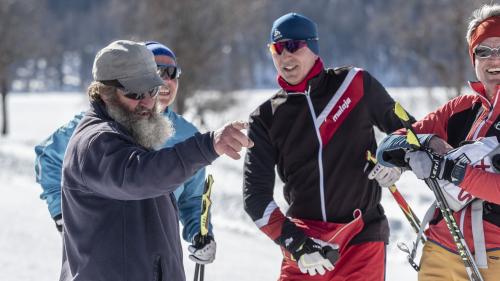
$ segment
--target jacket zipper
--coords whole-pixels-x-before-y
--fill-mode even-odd
[[[493,114],[494,110],[494,106],[495,104],[496,105],[498,97],[498,92],[497,95],[496,94],[494,105],[491,105],[491,103],[486,98],[482,97],[487,103],[489,106],[489,113],[483,118],[481,122],[478,126],[473,135],[472,141],[473,140],[477,139],[480,132],[484,125],[486,124],[487,120],[489,120]]]
[[[309,109],[313,122],[319,145],[318,154],[318,159],[319,179],[320,197],[322,218],[325,223],[327,221],[325,201],[324,178],[322,155],[323,145],[321,137],[319,131],[319,125],[317,119],[312,102],[310,95],[311,86],[309,84],[308,90],[302,94],[304,94],[308,103]]]

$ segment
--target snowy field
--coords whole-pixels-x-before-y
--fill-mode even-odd
[[[10,119],[10,136],[0,139],[0,281],[51,281],[58,280],[61,254],[61,239],[47,210],[45,202],[38,198],[42,188],[35,182],[34,169],[34,146],[61,125],[65,123],[76,113],[87,108],[87,103],[83,94],[67,94],[46,93],[42,94],[13,94],[8,97],[8,104]],[[212,281],[237,280],[277,280],[281,259],[280,249],[253,224],[242,208],[242,160],[234,161],[222,156],[207,169],[215,178],[212,207],[214,230],[218,248],[216,261],[206,267],[206,280]],[[396,242],[411,242],[414,236],[409,225],[388,191],[385,191],[382,202],[390,221],[391,235],[387,256],[387,281],[416,280],[416,272],[406,263],[406,256],[396,248]],[[254,108],[272,94],[272,91],[241,91],[233,93],[238,103],[227,111],[216,113],[206,113],[207,128],[214,129],[232,119],[245,119]],[[446,92],[438,90],[432,93],[417,89],[390,89],[390,94],[418,118],[446,100]],[[423,183],[407,172],[397,184],[400,190],[421,218],[432,199],[432,194]],[[185,255],[186,280],[193,280],[194,265]],[[278,183],[275,194],[278,202],[284,208],[281,186]],[[183,246],[187,253],[187,243]],[[193,116],[188,112],[188,119]]]

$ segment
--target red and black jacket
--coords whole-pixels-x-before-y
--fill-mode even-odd
[[[261,230],[276,242],[289,250],[295,249],[307,238],[279,209],[273,199],[275,179],[275,167],[280,178],[284,183],[284,196],[289,206],[286,215],[295,218],[340,223],[346,223],[352,220],[353,210],[360,209],[365,213],[375,214],[363,231],[354,238],[352,244],[370,241],[388,241],[389,230],[387,220],[380,205],[381,189],[375,181],[368,180],[364,168],[366,164],[365,154],[367,150],[375,153],[377,145],[374,135],[374,125],[387,134],[403,126],[393,112],[394,102],[380,83],[367,72],[361,69],[349,67],[335,69],[321,70],[319,74],[308,81],[308,90],[300,93],[291,93],[281,90],[271,98],[259,106],[250,116],[250,127],[248,133],[255,145],[247,151],[244,168],[244,203],[246,211]]]

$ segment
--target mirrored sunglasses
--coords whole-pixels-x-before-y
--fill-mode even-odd
[[[500,56],[500,47],[496,48],[491,48],[487,46],[479,45],[474,49],[474,55],[478,58],[488,58],[494,55],[499,56]]]
[[[281,55],[282,53],[285,49],[290,53],[294,53],[301,48],[302,48],[308,45],[307,44],[306,40],[285,40],[287,41],[282,41],[271,43],[268,46],[271,52],[271,53]],[[310,39],[313,40],[317,40],[315,39]]]
[[[181,69],[175,65],[157,65],[157,72],[162,79],[167,79],[167,78],[171,80],[179,78],[181,74]]]

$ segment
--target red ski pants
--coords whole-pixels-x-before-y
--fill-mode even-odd
[[[282,263],[281,272],[279,281],[297,281],[301,280],[322,281],[383,281],[385,280],[385,264],[386,248],[384,242],[368,242],[359,244],[347,246],[345,251],[341,255],[335,266],[334,270],[327,272],[323,276],[319,275],[311,276],[307,274],[303,274],[298,268],[295,261],[285,258]]]
[[[300,271],[296,262],[286,250],[282,249],[284,254],[279,281],[305,280],[322,281],[324,280],[339,281],[347,280],[352,281],[384,281],[385,277],[385,263],[386,249],[384,241],[376,242],[367,242],[354,245],[349,244],[352,239],[364,228],[364,220],[369,219],[359,210],[355,210],[353,214],[353,220],[346,224],[296,219],[292,219],[296,226],[304,231],[307,236],[316,238],[331,243],[335,243],[339,245],[340,256],[335,265],[335,269],[327,272],[323,276],[319,275],[311,276]]]

